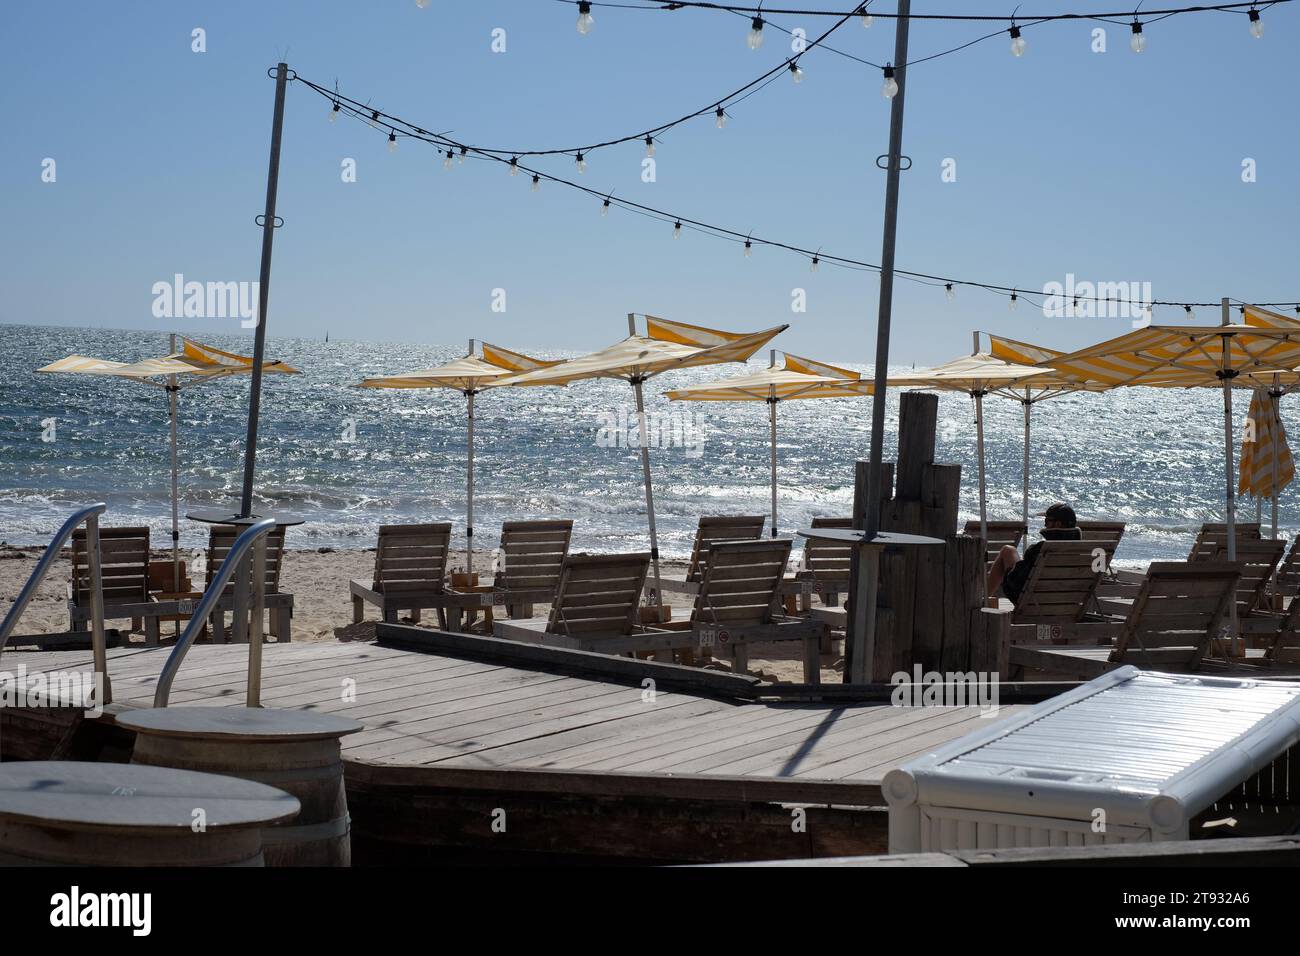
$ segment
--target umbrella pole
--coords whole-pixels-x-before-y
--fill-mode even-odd
[[[1225,451],[1225,518],[1227,537],[1227,559],[1231,562],[1236,560],[1236,542],[1235,537],[1236,509],[1234,473],[1234,456],[1232,426],[1232,399],[1231,378],[1235,374],[1231,367],[1230,338],[1225,334],[1222,338],[1222,355],[1220,375],[1223,394]],[[1229,653],[1235,657],[1237,648],[1237,626],[1236,603],[1234,599],[1230,603]],[[1221,325],[1230,325],[1229,299],[1225,297],[1221,299]]]
[[[646,498],[654,584],[654,591],[659,620],[663,622],[663,606],[657,537],[648,445],[647,425],[645,416],[641,376],[631,379],[635,394],[637,409],[641,460]]]
[[[987,526],[985,460],[982,408],[982,400],[984,393],[979,390],[972,393],[975,402],[976,416],[978,470],[979,512],[981,537],[987,549],[988,537]]]
[[[1024,428],[1022,482],[1022,523],[1028,528],[1029,506],[1030,466],[1030,437],[1032,402],[1030,395],[1030,390],[1026,388],[1026,396],[1022,403],[1024,415]]]
[[[171,477],[171,534],[173,565],[173,593],[180,592],[180,576],[178,514],[178,439],[177,434],[178,396],[179,388],[176,375],[170,375],[167,389],[169,400]],[[170,350],[173,354],[176,350],[176,337],[174,333],[170,335]]]
[[[265,209],[262,225],[263,229],[253,368],[251,374],[250,392],[240,516],[247,517],[251,514],[262,374],[269,295],[273,238],[276,225],[276,203],[285,94],[289,68],[281,61],[276,67],[276,84]]]
[[[771,537],[776,538],[778,534],[777,523],[778,518],[777,507],[777,400],[773,397],[768,398],[770,417],[770,446],[771,490],[771,508],[772,520]]]
[[[466,391],[467,401],[467,445],[468,453],[467,486],[466,541],[466,583],[467,589],[472,582],[473,554],[473,510],[474,488],[474,403],[475,391],[471,389]]]
[[[879,531],[883,476],[883,451],[898,205],[910,17],[910,0],[899,0],[895,22],[894,72],[898,89],[891,101],[891,108],[882,245],[876,343],[873,372],[874,388],[869,460],[863,521],[864,541],[872,540]],[[860,547],[851,572],[854,579],[852,616],[846,642],[844,683],[863,683],[870,678],[875,649],[878,588],[878,559],[866,557]]]
[[[1270,392],[1270,409],[1272,417],[1270,432],[1271,452],[1270,456],[1271,514],[1271,538],[1276,539],[1278,535],[1277,521],[1278,517],[1278,478],[1277,471],[1280,448],[1281,423],[1280,414],[1280,374],[1274,373],[1274,387]]]

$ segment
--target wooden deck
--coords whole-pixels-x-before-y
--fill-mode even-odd
[[[479,847],[581,855],[606,850],[643,859],[717,860],[879,851],[885,839],[880,782],[898,764],[988,723],[977,708],[899,708],[879,703],[789,703],[751,700],[757,681],[622,658],[623,673],[585,674],[581,653],[548,651],[546,659],[501,661],[442,651],[431,653],[372,644],[301,643],[265,646],[262,700],[266,707],[306,709],[352,717],[366,729],[344,739],[345,772],[357,835],[396,845]],[[247,646],[204,646],[192,649],[172,688],[171,704],[242,704]],[[122,708],[148,707],[168,649],[123,648],[108,652],[114,700],[102,724]],[[83,652],[26,652],[5,654],[3,669],[90,670],[90,654]],[[808,814],[807,831],[792,830],[790,803],[826,808]],[[491,830],[493,810],[501,807],[512,820],[504,835]],[[644,674],[656,683],[652,698],[643,688]]]

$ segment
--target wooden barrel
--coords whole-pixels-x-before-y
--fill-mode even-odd
[[[272,823],[293,818],[298,813],[298,801],[285,792],[261,784],[220,775],[154,767],[67,761],[31,761],[0,764],[0,866],[263,866],[262,833]]]
[[[236,707],[181,707],[135,711],[118,716],[118,724],[136,733],[132,763],[170,767],[228,775],[273,786],[292,794],[301,803],[301,812],[294,821],[268,827],[261,837],[267,866],[350,866],[350,827],[343,776],[340,737],[363,729],[355,720],[302,711]]]

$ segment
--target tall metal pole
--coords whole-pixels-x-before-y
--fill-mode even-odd
[[[772,524],[771,531],[771,537],[775,539],[778,535],[777,490],[777,401],[775,385],[771,385],[767,402],[769,406],[770,430],[771,503]],[[774,368],[776,363],[776,349],[771,349],[770,354],[770,368]]]
[[[1023,401],[1024,431],[1022,477],[1022,523],[1028,528],[1030,475],[1030,439],[1031,415],[1033,402],[1030,396],[1030,387],[1026,387]]]
[[[173,564],[173,593],[180,592],[178,502],[178,438],[177,434],[178,396],[179,387],[176,375],[169,375],[167,389],[169,399],[170,423],[171,490],[171,533]],[[176,351],[176,336],[173,332],[169,338],[169,350],[173,355]],[[179,634],[179,618],[175,624]]]
[[[897,223],[902,131],[906,85],[910,0],[898,0],[893,77],[899,89],[892,98],[880,278],[880,288],[875,356],[871,438],[864,520],[865,540],[871,540],[879,530],[884,430]],[[846,643],[845,682],[866,682],[874,653],[878,591],[879,548],[859,547],[854,565],[854,608],[850,638]]]
[[[473,565],[473,550],[474,446],[474,401],[476,390],[470,388],[465,392],[467,399],[467,414],[468,418],[467,433],[468,466],[467,471],[466,568],[466,588],[470,587],[472,581]],[[474,357],[475,339],[469,339],[468,357]]]
[[[1233,563],[1236,559],[1236,507],[1234,473],[1234,455],[1232,425],[1232,378],[1236,373],[1231,366],[1231,353],[1230,336],[1224,334],[1222,338],[1222,354],[1220,374],[1223,396],[1225,453],[1224,457],[1225,471],[1225,517],[1227,537],[1227,560]],[[1229,655],[1235,657],[1237,653],[1237,630],[1238,626],[1236,600],[1229,600]],[[1226,326],[1230,324],[1230,312],[1229,299],[1225,296],[1221,301],[1221,325]]]
[[[637,376],[630,379],[634,390],[638,421],[640,453],[647,509],[655,598],[658,611],[657,617],[661,623],[664,619],[664,613],[654,504],[648,445],[648,431],[644,405],[642,384],[644,380],[644,376]],[[629,336],[636,336],[635,314],[629,312],[628,317]]]
[[[280,61],[276,69],[276,84],[263,230],[253,368],[251,377],[248,418],[240,517],[251,516],[253,485],[260,404],[260,395],[268,309],[272,252],[276,213],[276,204],[285,94],[289,70],[286,63]]]

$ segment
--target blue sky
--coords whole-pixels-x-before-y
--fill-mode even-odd
[[[761,51],[746,48],[747,21],[724,12],[596,10],[596,28],[585,38],[575,31],[576,6],[551,0],[384,2],[10,3],[0,46],[6,148],[0,151],[0,322],[238,332],[233,319],[174,322],[152,316],[152,285],[179,272],[196,281],[256,280],[273,86],[265,71],[283,55],[300,75],[467,142],[527,148],[577,145],[637,131],[702,107],[788,56],[788,41],[771,29]],[[1132,54],[1123,24],[1108,26],[1108,53],[1092,53],[1089,22],[1027,28],[1028,54],[1012,58],[1005,35],[911,69],[904,148],[915,164],[902,178],[899,267],[1036,288],[1051,280],[1150,281],[1156,299],[1299,299],[1294,49],[1300,6],[1267,9],[1265,38],[1252,39],[1244,15],[1197,13],[1150,25],[1146,53]],[[390,156],[383,135],[355,122],[327,123],[327,103],[298,83],[288,93],[269,334],[457,344],[472,336],[514,347],[598,348],[623,335],[629,310],[737,330],[792,323],[777,344],[827,361],[871,362],[879,281],[874,275],[824,266],[813,275],[805,258],[764,248],[746,260],[737,246],[622,212],[601,218],[597,201],[549,184],[537,194],[493,164],[470,163],[447,172],[431,149],[408,142]],[[735,108],[725,130],[702,118],[663,137],[653,185],[640,182],[643,148],[634,143],[590,154],[584,184],[681,214],[832,253],[878,262],[884,177],[872,160],[886,149],[889,110],[878,71],[826,51],[811,51],[799,86],[783,77]],[[947,302],[942,289],[899,282],[891,361],[933,363],[967,351],[973,327],[1070,348],[1126,331],[1127,319],[1056,319],[971,288]],[[830,44],[876,63],[892,57],[893,24],[878,19],[870,30],[849,22]],[[981,24],[915,23],[912,60],[990,32]],[[1109,10],[1113,2],[1040,0],[1027,13]],[[991,4],[917,1],[915,12],[1006,12]],[[827,21],[790,15],[772,21],[816,35]],[[557,175],[573,176],[570,158],[541,161]],[[791,313],[792,289],[806,289],[807,312]],[[1259,181],[1241,182],[1242,159],[1256,160]],[[57,160],[57,183],[40,181],[44,158]],[[340,163],[355,158],[358,182],[342,183]],[[191,52],[193,28],[206,30],[207,53]],[[506,53],[491,52],[492,30],[506,30]],[[941,182],[943,159],[956,160],[957,182]],[[495,288],[506,289],[506,312],[491,311]]]

